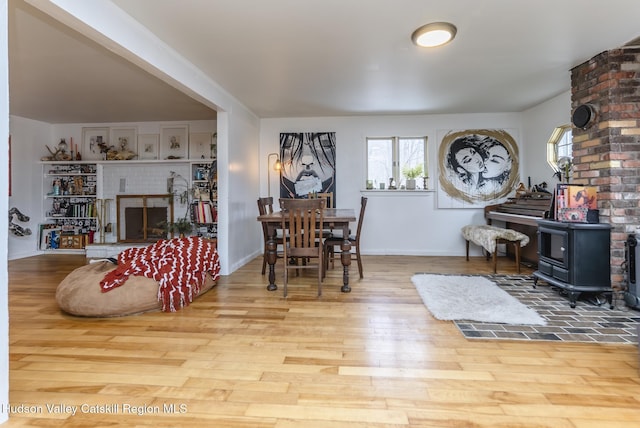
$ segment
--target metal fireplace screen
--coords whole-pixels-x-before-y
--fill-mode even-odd
[[[117,195],[117,217],[118,231],[117,242],[155,242],[159,239],[167,239],[167,226],[172,223],[174,219],[173,213],[172,194],[157,194],[155,195]]]

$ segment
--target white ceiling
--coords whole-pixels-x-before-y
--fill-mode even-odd
[[[640,0],[537,0],[533,1],[487,0],[111,0],[261,117],[298,117],[393,114],[519,112],[570,89],[570,69],[600,53],[629,43],[640,35]],[[19,0],[10,0],[10,113],[53,123],[205,119],[216,113],[84,37],[67,28]],[[432,21],[450,21],[458,27],[457,39],[442,48],[427,50],[413,46],[409,37],[415,28]]]

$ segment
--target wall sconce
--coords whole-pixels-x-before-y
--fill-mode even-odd
[[[282,168],[282,165],[278,153],[270,153],[268,156],[267,168],[268,180],[268,197],[271,197],[271,193],[270,189],[271,185],[270,172],[272,167],[274,171],[278,171],[278,176],[280,176],[280,172]],[[274,155],[276,159],[273,165],[274,166],[271,165],[271,159]]]

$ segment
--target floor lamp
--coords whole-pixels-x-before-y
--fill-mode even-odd
[[[268,156],[267,168],[268,178],[268,197],[271,197],[271,190],[270,192],[271,184],[270,173],[272,165],[271,164],[271,159],[274,155],[276,159],[274,164],[273,165],[273,169],[279,173],[278,176],[280,176],[281,166],[281,162],[278,153],[270,153]],[[278,183],[279,187],[280,183]]]

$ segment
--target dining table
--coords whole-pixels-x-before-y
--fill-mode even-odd
[[[349,282],[349,267],[351,263],[351,243],[349,239],[350,230],[349,223],[356,221],[355,209],[349,208],[325,208],[323,211],[323,226],[318,227],[324,229],[341,230],[344,238],[341,247],[341,256],[340,258],[343,269],[343,283],[341,291],[346,293],[352,291]],[[277,290],[277,286],[275,282],[276,273],[275,266],[277,259],[277,246],[276,241],[277,231],[282,228],[283,211],[274,211],[274,212],[258,216],[256,220],[266,224],[268,237],[266,245],[267,261],[269,269],[267,290],[272,291]]]

